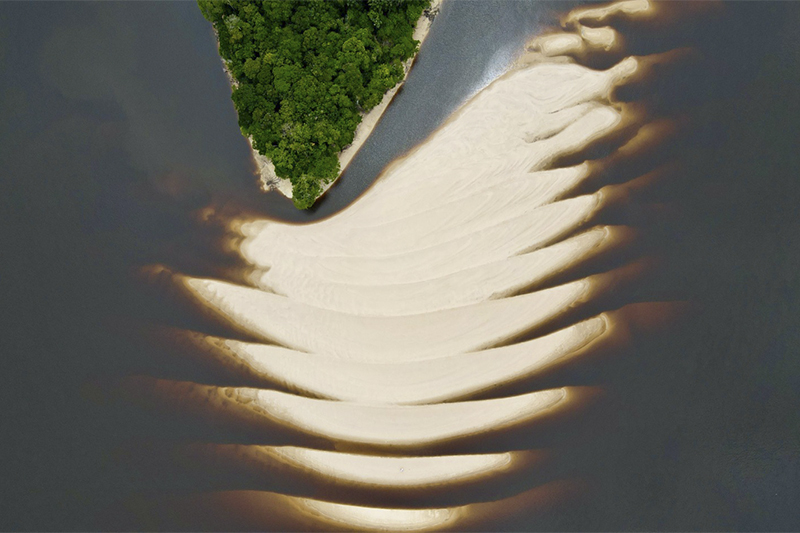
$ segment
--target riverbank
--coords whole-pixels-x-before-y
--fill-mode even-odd
[[[319,199],[337,181],[378,123],[394,97],[405,82],[417,56],[415,55],[403,63],[404,77],[397,85],[385,93],[380,103],[368,112],[361,115],[362,119],[355,132],[354,141],[339,154],[340,172],[336,179],[327,184],[323,184]],[[259,176],[260,187],[265,192],[276,190],[288,198],[292,199],[292,186],[290,180],[279,178],[275,173],[274,167],[269,159],[256,151],[252,146],[252,141],[248,139]],[[429,8],[425,10],[417,23],[412,37],[419,42],[421,47],[430,30],[441,5],[444,0],[432,0]],[[232,84],[235,82],[228,72],[228,77]]]

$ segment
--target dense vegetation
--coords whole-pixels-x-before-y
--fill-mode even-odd
[[[360,112],[368,111],[380,102],[385,92],[402,80],[404,74],[402,62],[416,53],[419,44],[412,37],[414,27],[429,0],[245,0],[197,0],[203,14],[213,25],[219,37],[219,51],[236,83],[232,97],[238,113],[241,131],[253,139],[254,148],[273,161],[278,177],[291,179],[295,206],[303,209],[311,206],[320,193],[322,184],[332,181],[339,173],[338,153],[353,141],[355,130],[361,120]]]

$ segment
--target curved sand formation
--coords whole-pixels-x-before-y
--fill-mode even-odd
[[[512,464],[514,454],[510,452],[490,454],[452,456],[410,457],[382,457],[356,454],[332,452],[295,447],[275,447],[270,450],[281,461],[299,468],[316,473],[322,478],[331,478],[361,485],[396,487],[424,486],[437,483],[455,484],[500,471]]]
[[[400,405],[365,402],[349,402],[314,399],[278,391],[237,387],[212,387],[186,382],[156,380],[149,384],[155,394],[170,402],[189,404],[202,403],[204,409],[239,417],[265,429],[272,429],[318,437],[352,445],[375,447],[381,450],[419,449],[462,440],[466,437],[503,431],[533,424],[540,418],[559,410],[572,408],[571,404],[579,400],[583,391],[567,389],[544,390],[510,397],[462,402],[440,403],[417,405]]]
[[[344,489],[320,496],[281,495],[275,492],[231,492],[199,497],[196,501],[237,502],[255,518],[257,502],[277,511],[258,527],[286,528],[419,530],[476,527],[506,515],[541,508],[567,485],[541,483],[532,475],[509,497],[465,492],[463,504],[441,507],[425,505],[425,494],[502,478],[540,453],[507,448],[483,454],[482,439],[494,438],[497,446],[509,446],[501,437],[512,430],[528,436],[592,401],[592,391],[570,386],[538,387],[534,379],[550,370],[624,346],[630,313],[601,313],[602,298],[613,296],[625,302],[622,287],[640,267],[620,267],[602,274],[586,270],[595,258],[631,246],[633,232],[626,227],[596,225],[598,218],[632,192],[651,185],[650,167],[630,178],[610,171],[640,160],[662,138],[641,107],[614,102],[613,92],[662,58],[617,58],[624,50],[621,34],[602,22],[648,20],[656,10],[645,0],[634,0],[573,12],[565,22],[574,30],[534,39],[517,67],[480,92],[420,146],[392,165],[356,203],[331,218],[304,227],[257,219],[232,227],[253,286],[179,275],[173,278],[193,302],[230,330],[246,333],[250,341],[190,334],[193,345],[216,366],[257,381],[267,388],[214,386],[164,380],[134,382],[167,405],[181,405],[219,419],[227,417],[263,434],[282,434],[292,446],[207,447],[204,453],[264,469],[279,488],[281,476]],[[403,488],[418,490],[419,501],[406,507],[379,506],[380,495]],[[587,57],[616,60],[608,69],[594,70],[575,61]],[[504,395],[510,384],[531,388]],[[364,486],[378,491],[366,497]]]
[[[272,268],[267,271],[256,270],[250,276],[251,282],[259,288],[285,296],[291,294],[292,299],[318,308],[334,310],[357,315],[390,316],[417,314],[462,306],[513,295],[544,281],[564,270],[609,250],[631,237],[620,227],[605,227],[594,229],[541,249],[493,262],[469,267],[437,278],[408,283],[372,284],[328,282],[287,269]]]
[[[416,361],[381,363],[342,360],[325,355],[292,350],[280,346],[221,339],[205,338],[206,349],[224,355],[219,362],[235,369],[243,364],[254,374],[270,382],[317,397],[348,401],[396,404],[419,404],[454,400],[492,388],[496,383],[509,383],[525,379],[597,340],[607,330],[606,317],[600,316],[574,325],[548,335],[523,342],[486,350]]]

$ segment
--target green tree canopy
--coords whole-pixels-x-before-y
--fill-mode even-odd
[[[242,132],[252,138],[255,149],[273,161],[278,176],[291,180],[295,205],[302,209],[309,208],[320,194],[324,183],[332,181],[339,173],[338,153],[351,143],[363,112],[368,111],[380,102],[384,94],[404,78],[402,62],[415,54],[419,43],[412,38],[415,25],[430,0],[197,0],[203,16],[213,24],[219,39],[219,51],[236,83],[232,96]]]

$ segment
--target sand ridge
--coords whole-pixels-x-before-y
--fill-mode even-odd
[[[652,13],[647,0],[632,0],[577,11],[567,18],[570,29],[533,39],[520,63],[470,99],[424,142],[386,168],[374,185],[351,206],[328,219],[302,226],[262,219],[231,225],[250,284],[181,275],[174,276],[194,305],[243,338],[199,337],[217,365],[259,381],[260,386],[218,386],[160,381],[151,387],[167,397],[245,421],[249,428],[291,434],[291,446],[249,448],[241,453],[337,487],[372,485],[388,491],[412,485],[423,496],[437,486],[457,487],[468,480],[480,483],[513,470],[516,454],[541,452],[503,448],[484,453],[483,440],[510,446],[501,437],[514,429],[535,440],[542,426],[590,403],[595,391],[568,384],[544,385],[537,379],[559,365],[567,366],[632,342],[624,314],[602,309],[598,303],[610,295],[625,302],[625,281],[644,270],[640,264],[616,265],[593,276],[584,271],[594,260],[633,243],[632,230],[598,222],[620,192],[601,180],[614,163],[638,156],[632,139],[647,129],[647,114],[614,100],[615,88],[639,76],[647,61],[623,56],[622,36],[601,22],[622,17],[635,21]],[[297,497],[263,491],[236,497],[272,503],[302,524],[320,528],[418,530],[467,527],[475,516],[494,517],[529,510],[564,488],[558,482],[516,486],[517,494],[491,502],[470,500],[447,506],[353,504],[358,494]],[[589,68],[574,59],[604,53],[607,69]],[[523,384],[524,392],[507,388]]]

